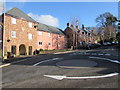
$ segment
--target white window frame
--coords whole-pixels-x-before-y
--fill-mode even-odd
[[[58,39],[59,38],[62,36],[58,35]]]
[[[28,39],[30,40],[34,37],[33,36],[30,32],[28,35]]]
[[[16,18],[13,18],[12,16],[11,22],[12,24],[16,24]]]
[[[29,22],[28,25],[31,29],[32,27],[32,22]]]
[[[39,30],[38,35],[42,35],[43,33],[44,32],[40,31]]]
[[[38,44],[40,47],[41,45],[42,47],[43,42],[41,41],[39,41]],[[42,42],[42,44],[40,45],[40,42]]]
[[[11,37],[14,37],[15,39],[16,35],[16,31],[11,31]]]
[[[48,33],[48,37],[51,37],[51,33]]]

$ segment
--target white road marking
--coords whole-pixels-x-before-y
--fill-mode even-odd
[[[96,53],[92,53],[92,55],[98,55]]]
[[[120,74],[118,73],[112,73],[110,74],[99,76],[91,76],[79,77],[69,77],[65,76],[53,75],[45,75],[43,76],[48,77],[59,80],[68,79],[94,79],[103,78],[115,76]]]
[[[68,79],[96,79],[101,78],[110,77],[118,75],[120,75],[120,73],[113,73],[109,74],[100,76],[93,76],[79,77],[70,77],[57,75],[45,75],[43,76],[48,77],[59,80]],[[120,62],[116,60],[112,60],[107,58],[93,57],[89,57],[89,58],[93,58],[105,60],[116,63],[120,64]]]
[[[18,61],[12,63],[8,63],[6,64],[0,65],[0,68],[2,68],[13,64],[18,63],[24,61],[31,59],[32,58],[27,58],[29,59],[25,59]]]
[[[102,54],[97,54],[100,55],[104,55]]]
[[[110,56],[112,54],[105,54],[106,56]]]
[[[100,59],[105,60],[116,63],[120,64],[120,62],[119,61],[106,58],[96,57],[88,57],[91,58]]]
[[[45,62],[58,60],[62,59],[64,58],[54,58],[52,59],[41,61],[33,65],[34,66],[36,66],[40,64]]]
[[[1,68],[11,65],[11,63],[7,63],[9,64],[0,65],[0,69]]]

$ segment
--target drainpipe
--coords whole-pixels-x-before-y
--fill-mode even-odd
[[[5,54],[4,50],[4,46],[5,34],[5,14],[6,8],[5,4],[6,0],[3,0],[4,3],[3,6],[4,9],[3,16],[4,21],[3,22],[2,35],[3,35],[2,38],[2,62],[4,62],[4,54]]]

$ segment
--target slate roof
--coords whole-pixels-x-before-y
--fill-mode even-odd
[[[13,8],[5,13],[5,14],[18,18],[26,20],[32,22],[36,22],[36,21],[26,14],[19,9],[15,7]]]
[[[70,26],[69,28],[74,31],[77,32],[79,30],[75,28]]]
[[[38,30],[47,32],[52,33],[54,33],[64,35],[62,31],[61,30],[61,29],[53,27],[53,26],[46,25],[41,23],[39,23],[38,26]]]
[[[60,34],[64,35],[60,29],[47,25],[40,23],[39,23],[26,14],[19,9],[15,7],[16,8],[13,8],[5,13],[5,14],[18,18],[26,20],[31,22],[35,22],[38,23],[37,27],[38,25],[38,30],[52,33]]]

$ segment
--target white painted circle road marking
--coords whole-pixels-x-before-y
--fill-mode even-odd
[[[59,80],[68,79],[94,79],[103,78],[110,77],[118,75],[120,75],[120,73],[113,73],[109,74],[100,76],[93,76],[79,77],[70,77],[57,75],[45,75],[43,76],[48,77]],[[93,57],[88,57],[91,58],[100,59],[105,60],[119,64],[120,64],[120,62],[116,60],[112,60],[107,58]]]
[[[50,59],[42,61],[39,62],[34,64],[33,66],[36,66],[40,64],[45,62],[58,60],[62,59],[64,58],[52,58],[54,59]]]
[[[120,64],[120,62],[119,61],[106,58],[96,57],[90,57],[88,58],[93,58],[98,59],[105,60],[116,63]]]

